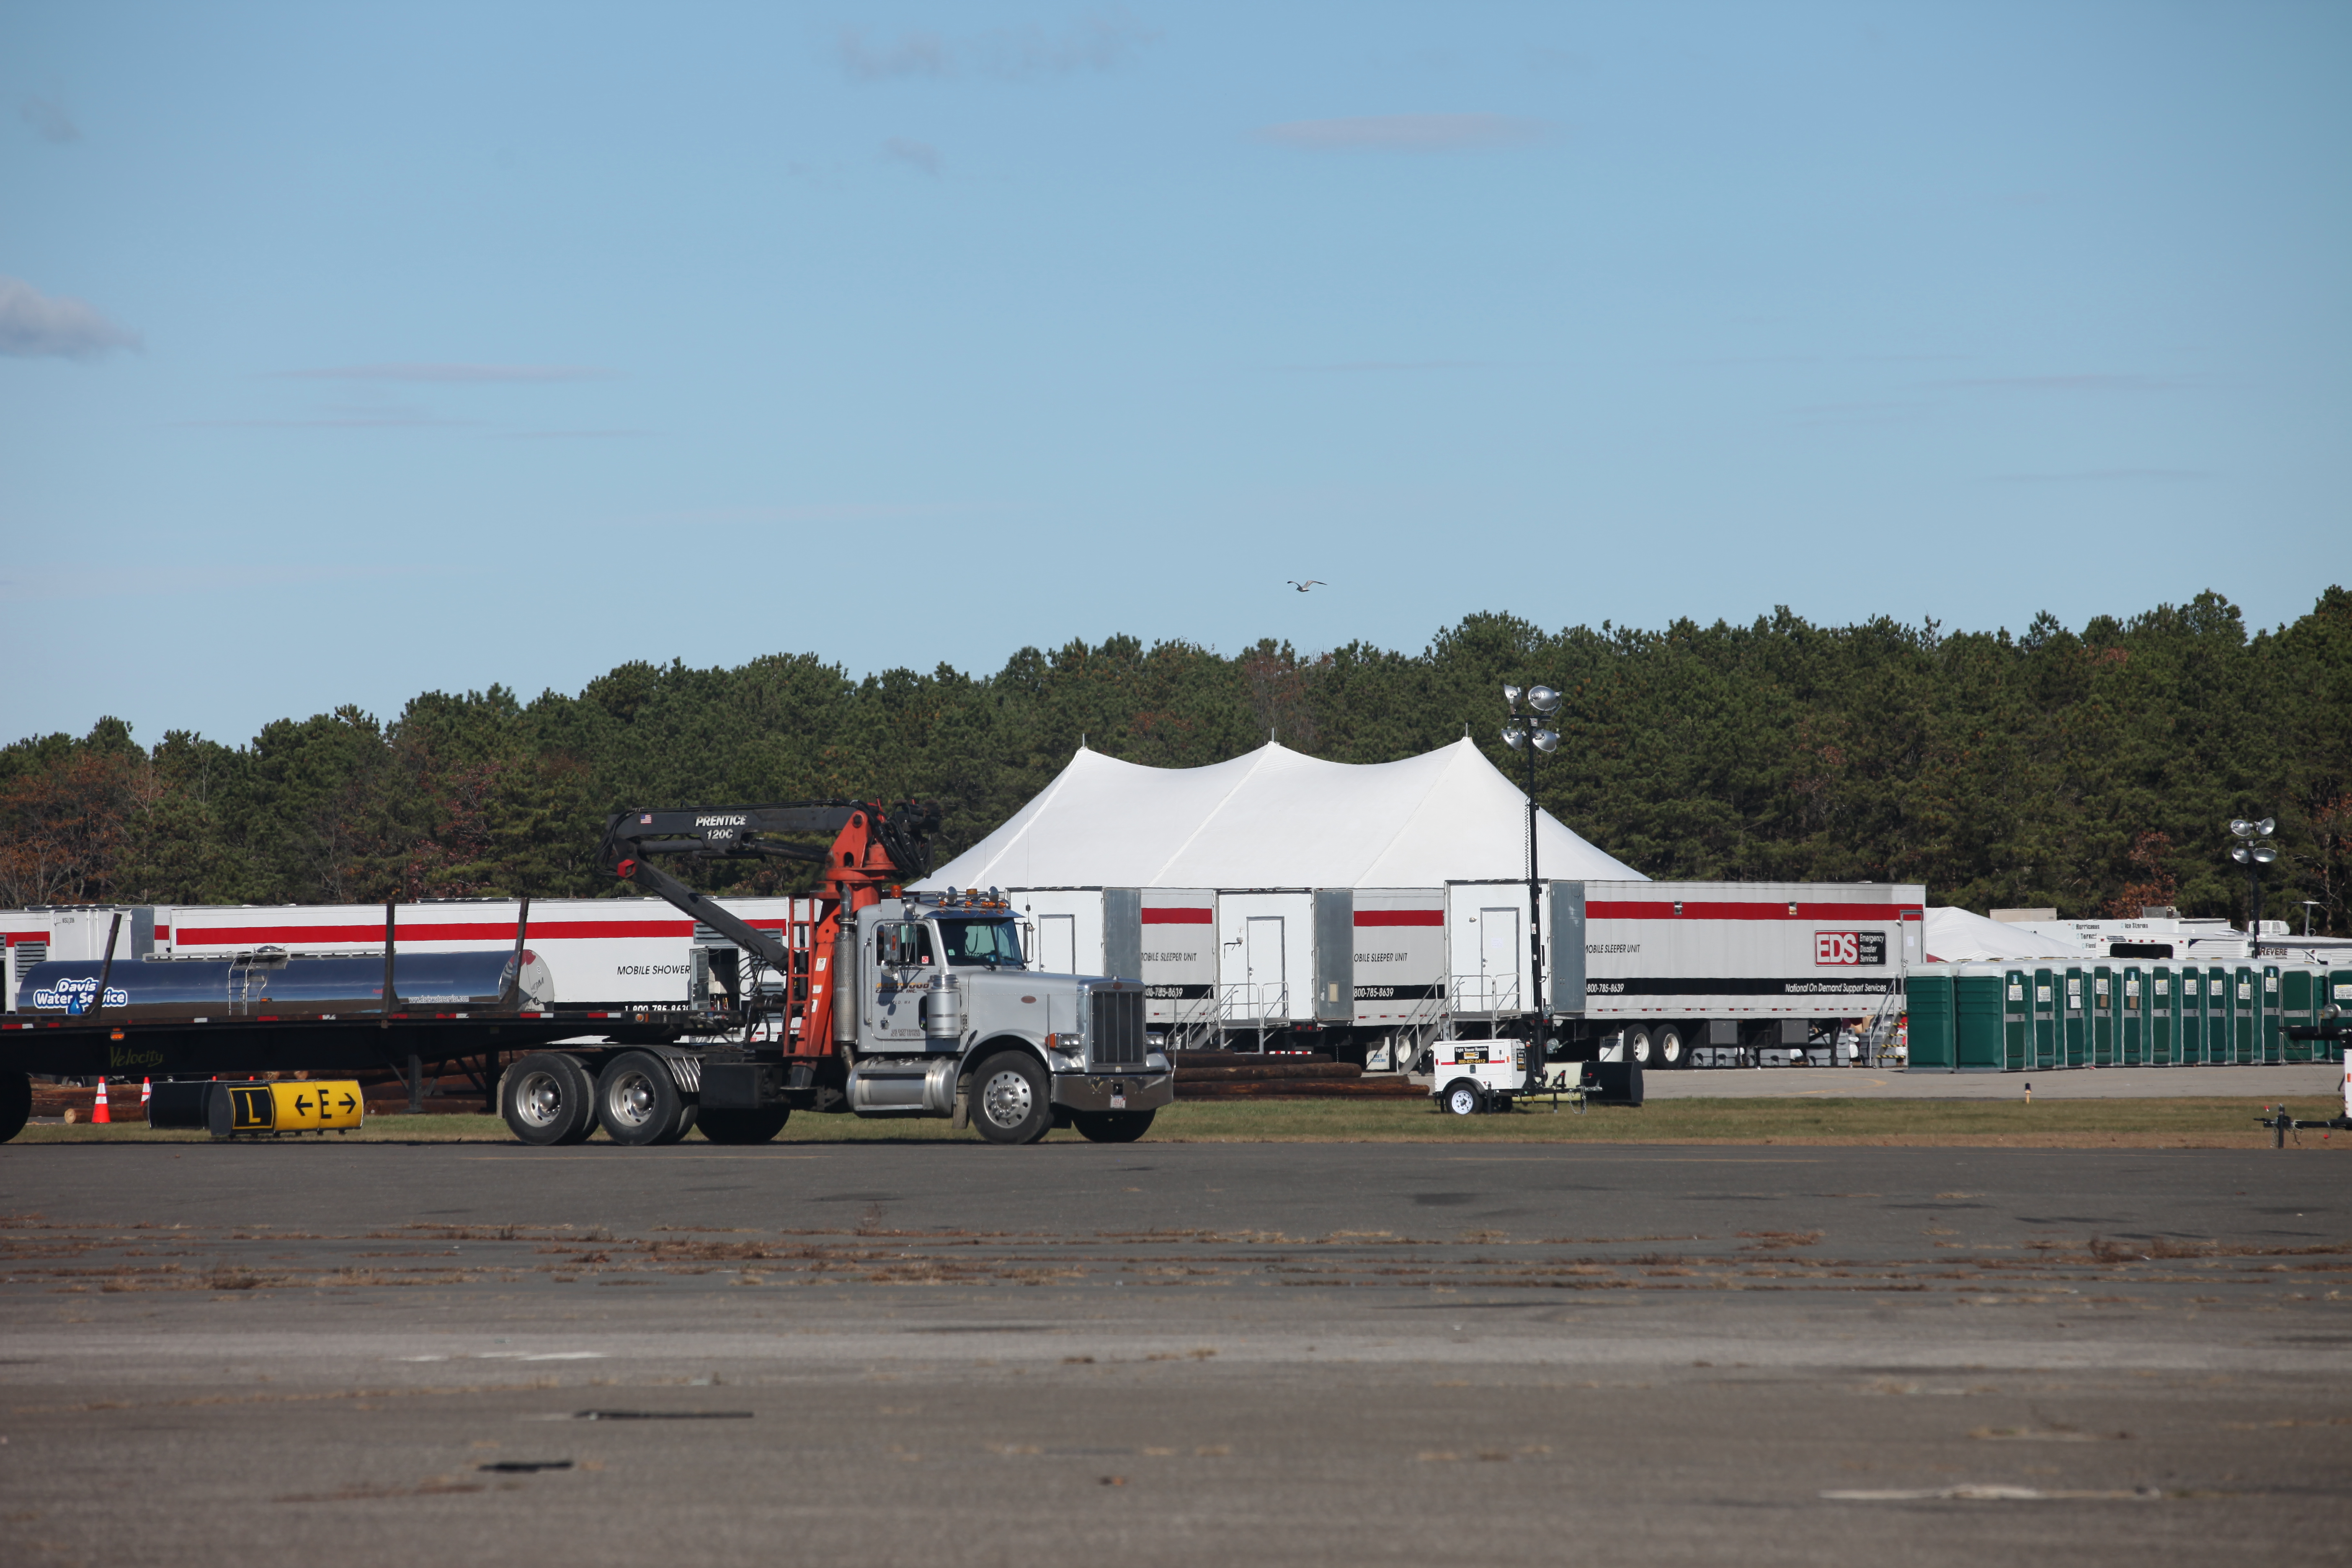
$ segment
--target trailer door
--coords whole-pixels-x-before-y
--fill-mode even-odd
[[[1519,910],[1512,907],[1483,907],[1479,913],[1481,926],[1480,963],[1481,1010],[1491,1012],[1515,1010],[1518,1007],[1519,941]]]
[[[1038,916],[1036,931],[1038,968],[1045,973],[1061,974],[1077,973],[1076,916],[1071,913],[1049,913]]]
[[[1280,916],[1251,916],[1246,918],[1244,957],[1247,991],[1245,1016],[1254,1019],[1275,1018],[1287,1019],[1290,1012],[1286,986],[1285,919]]]

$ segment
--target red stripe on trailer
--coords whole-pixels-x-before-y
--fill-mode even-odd
[[[1672,901],[1591,901],[1586,910],[1588,920],[1829,921],[1918,921],[1923,917],[1919,907],[1878,903],[1738,902],[1682,902],[1679,908]]]
[[[1141,924],[1213,924],[1213,911],[1204,908],[1147,907],[1140,911]]]
[[[1445,923],[1442,910],[1356,910],[1353,917],[1353,923],[1359,927],[1442,926]]]
[[[185,931],[175,945],[252,946],[299,942],[326,943],[383,942],[384,927],[377,924],[201,928]],[[528,935],[534,941],[690,937],[692,921],[638,920],[635,921],[532,921]],[[402,944],[428,942],[477,941],[512,942],[517,923],[503,922],[397,924],[396,932]]]

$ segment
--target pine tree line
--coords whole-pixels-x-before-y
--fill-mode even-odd
[[[1563,690],[1562,747],[1538,770],[1542,805],[1610,853],[1661,879],[1918,880],[1937,904],[2056,906],[2066,915],[2135,914],[2147,904],[2242,918],[2246,882],[2224,857],[2229,817],[2276,816],[2282,857],[2266,881],[2267,913],[2300,919],[2300,900],[2318,900],[2313,928],[2343,931],[2352,884],[2352,593],[2330,586],[2295,623],[2250,636],[2237,609],[2215,594],[2071,631],[2045,613],[2017,637],[1875,620],[1819,627],[1782,609],[1746,626],[1545,630],[1507,615],[1470,616],[1412,655],[1358,643],[1309,658],[1271,640],[1235,655],[1127,637],[1017,652],[995,675],[895,669],[858,679],[814,655],[774,655],[730,669],[625,664],[572,694],[425,693],[387,723],[354,708],[271,723],[244,746],[176,731],[145,748],[116,720],[0,748],[0,903],[336,901],[479,895],[593,896],[619,890],[592,863],[605,816],[621,806],[839,797],[937,800],[946,812],[945,854],[976,842],[1045,786],[1079,744],[1155,767],[1224,761],[1276,735],[1296,750],[1350,763],[1397,760],[1471,734],[1517,780],[1521,771],[1498,740],[1501,682],[1547,681]],[[727,883],[744,890],[790,888],[797,872],[760,872]]]

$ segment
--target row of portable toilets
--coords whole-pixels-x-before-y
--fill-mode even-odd
[[[2337,1047],[2289,1036],[2292,1029],[2320,1023],[2327,1006],[2352,1007],[2352,968],[2250,962],[2215,964],[2120,961],[2051,966],[1939,965],[1914,971],[1907,981],[1909,1067],[1913,1070],[2035,1070],[2118,1066],[2255,1065],[2336,1060]]]

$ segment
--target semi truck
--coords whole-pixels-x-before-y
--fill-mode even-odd
[[[732,942],[750,966],[726,977],[746,1019],[735,1042],[610,1053],[552,1050],[532,1054],[506,1073],[500,1113],[526,1143],[577,1142],[600,1124],[617,1142],[671,1142],[696,1123],[716,1142],[763,1142],[781,1131],[794,1110],[884,1117],[946,1117],[996,1144],[1027,1144],[1065,1125],[1098,1142],[1139,1139],[1174,1095],[1172,1065],[1146,1040],[1144,984],[1135,977],[1045,973],[1026,967],[1018,917],[1002,895],[966,890],[912,894],[902,886],[926,873],[936,809],[834,801],[733,807],[626,811],[611,819],[601,855],[608,868]],[[781,935],[760,929],[653,862],[656,855],[718,860],[772,858],[822,865],[813,922],[787,921]],[[796,839],[830,831],[833,842],[822,851]]]
[[[935,810],[832,801],[615,814],[603,842],[603,864],[676,910],[674,929],[656,931],[642,912],[616,911],[617,937],[573,910],[561,910],[550,944],[661,942],[646,955],[668,1000],[566,1005],[551,964],[533,949],[531,905],[519,904],[509,945],[484,951],[481,910],[407,918],[424,951],[401,951],[394,908],[328,921],[257,925],[250,911],[199,919],[184,910],[159,942],[151,915],[137,954],[118,910],[87,958],[10,964],[12,1010],[0,1023],[0,1139],[15,1135],[30,1112],[29,1074],[173,1076],[402,1067],[415,1082],[425,1063],[472,1062],[509,1126],[528,1144],[574,1144],[601,1128],[622,1144],[671,1143],[698,1126],[709,1140],[739,1143],[774,1138],[794,1110],[877,1117],[944,1117],[995,1143],[1026,1144],[1064,1125],[1097,1142],[1138,1139],[1174,1095],[1171,1064],[1146,1037],[1144,984],[1133,976],[1045,973],[1026,966],[1020,920],[1001,894],[905,890],[926,871]],[[720,902],[655,864],[667,857],[814,861],[823,867],[815,898]],[[559,958],[583,987],[611,989],[604,962]],[[286,936],[299,929],[318,941],[315,952],[242,944],[258,931]]]

